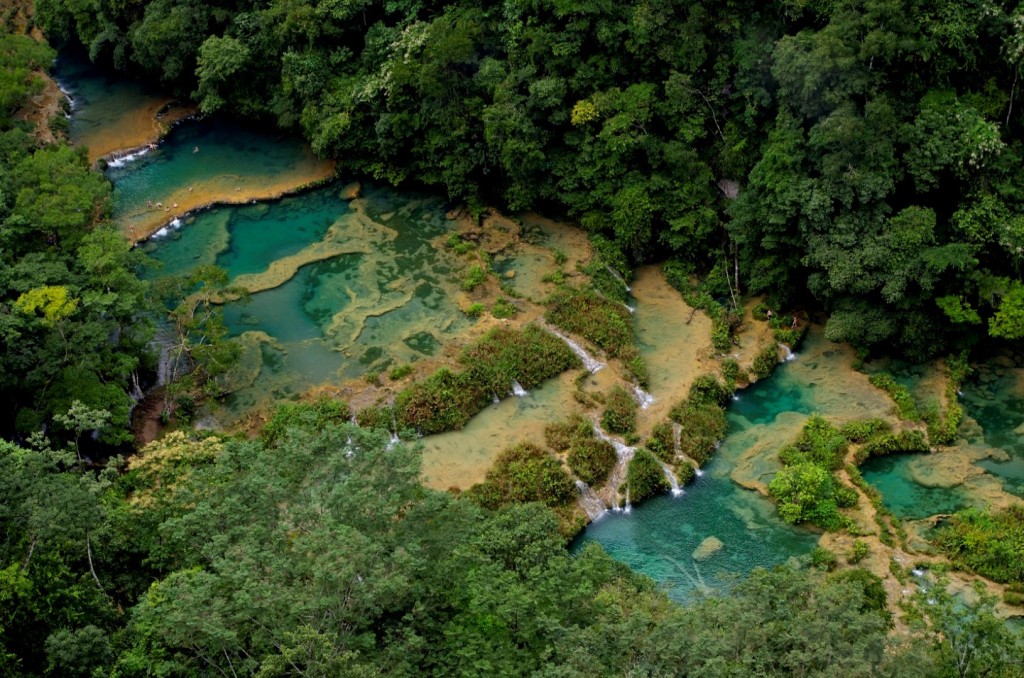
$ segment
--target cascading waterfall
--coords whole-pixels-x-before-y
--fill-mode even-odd
[[[546,329],[553,334],[558,337],[580,358],[583,363],[585,368],[591,373],[596,372],[605,367],[605,363],[603,363],[590,356],[584,348],[551,326],[547,324]]]
[[[631,292],[631,287],[626,282],[616,269],[611,266],[606,264],[606,268],[612,276],[618,280],[624,287],[627,292]]]
[[[576,485],[580,495],[579,504],[591,521],[595,521],[602,517],[607,512],[607,508],[605,504],[589,486],[581,480],[577,480]]]
[[[674,472],[670,466],[662,462],[662,466],[664,474],[670,486],[672,497],[678,497],[685,493],[684,491],[680,486],[677,478]]]
[[[523,388],[517,380],[513,380],[511,385],[512,389],[512,395],[519,397],[524,397],[529,394],[527,390]]]
[[[646,410],[655,400],[655,398],[638,385],[634,385],[633,387],[636,398],[641,409]]]
[[[785,344],[779,343],[778,345],[782,348],[785,354],[784,361],[788,362],[789,361],[794,360],[797,356],[797,354],[793,353],[791,349]]]
[[[635,447],[628,446],[624,442],[605,433],[595,421],[593,425],[593,430],[596,437],[612,445],[617,455],[617,462],[609,477],[608,483],[611,488],[620,488],[626,481],[628,473],[628,466],[636,451]],[[628,484],[627,483],[625,507],[621,508],[616,506],[614,510],[618,511],[630,509]]]

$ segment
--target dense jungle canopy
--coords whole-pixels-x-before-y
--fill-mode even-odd
[[[355,0],[250,2],[38,0],[36,19],[52,41],[81,41],[94,59],[197,100],[202,110],[301,130],[318,153],[339,159],[344,172],[433,187],[479,211],[491,205],[564,214],[618,243],[636,263],[674,257],[724,297],[731,287],[830,313],[828,336],[923,357],[991,338],[1016,342],[1024,336],[1024,182],[1019,67],[1024,56],[1024,9],[1015,3],[905,0],[742,2],[509,0],[503,3]],[[4,32],[0,44],[0,405],[0,446],[0,674],[17,676],[576,675],[1020,675],[1021,643],[994,614],[992,598],[968,609],[940,589],[916,596],[907,614],[912,633],[894,634],[880,579],[863,569],[831,574],[792,567],[756,572],[731,593],[680,605],[595,547],[571,557],[551,512],[537,503],[486,509],[469,498],[422,488],[417,449],[348,424],[335,410],[299,404],[253,439],[172,434],[126,463],[92,464],[85,447],[127,445],[130,392],[151,364],[149,318],[156,294],[135,275],[141,258],[108,223],[112,188],[77,149],[39,142],[15,114],[44,87],[40,76],[55,55],[44,43]]]
[[[437,187],[475,207],[495,205],[566,213],[591,230],[612,236],[638,261],[677,256],[703,274],[714,271],[724,294],[727,276],[744,291],[830,311],[829,336],[869,346],[881,343],[920,358],[985,335],[1015,340],[1024,336],[1022,123],[1018,75],[1024,55],[1024,10],[1015,2],[943,0],[623,1],[509,0],[505,2],[386,0],[97,3],[77,0],[39,0],[40,19],[51,38],[78,38],[95,58],[196,98],[204,112],[220,111],[301,129],[318,152],[341,160],[344,171]]]

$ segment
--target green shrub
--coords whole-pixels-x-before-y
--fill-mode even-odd
[[[709,460],[718,443],[725,435],[727,424],[725,412],[719,406],[709,403],[695,404],[685,400],[670,411],[669,417],[681,426],[679,445],[679,452],[691,458],[701,466]]]
[[[918,430],[907,430],[894,434],[889,434],[878,436],[863,445],[858,454],[858,459],[862,461],[865,458],[873,456],[883,456],[891,454],[916,453],[928,453],[930,449],[924,433]]]
[[[646,388],[649,386],[649,373],[645,361],[636,348],[632,345],[622,347],[619,351],[618,356],[622,362],[627,374],[633,378],[641,387]]]
[[[891,428],[887,421],[876,418],[857,420],[849,422],[840,429],[840,433],[851,443],[863,443],[872,438],[878,435],[889,432]]]
[[[562,287],[554,292],[545,302],[548,308],[545,317],[551,323],[569,332],[582,336],[614,357],[633,342],[633,333],[631,316],[623,306],[602,296],[592,289],[582,288]]]
[[[752,372],[758,379],[767,378],[779,363],[777,346],[773,345],[768,345],[754,359],[752,367]]]
[[[966,569],[998,582],[1007,583],[1024,583],[1024,506],[1015,505],[1000,511],[993,512],[976,509],[966,509],[952,516],[947,523],[936,532],[934,542],[950,559],[955,566]]]
[[[555,264],[558,266],[562,266],[567,262],[568,258],[566,254],[561,250],[557,248],[551,248],[551,249]]]
[[[549,332],[535,325],[528,325],[522,328],[499,327],[492,330],[475,344],[464,351],[459,359],[470,374],[474,389],[482,391],[487,402],[491,401],[494,394],[501,395],[509,392],[513,380],[518,381],[525,389],[533,389],[548,379],[568,369],[581,367],[581,361],[562,340]]]
[[[680,485],[685,485],[692,481],[696,474],[695,469],[689,463],[683,462],[679,466],[676,472],[677,480]]]
[[[675,456],[675,448],[673,428],[669,422],[661,422],[654,427],[650,436],[646,442],[646,447],[661,460],[667,463],[673,463]]]
[[[395,398],[395,413],[401,428],[413,428],[424,434],[460,429],[470,418],[489,404],[495,396],[503,396],[509,392],[513,379],[529,390],[567,369],[580,366],[580,361],[559,338],[533,324],[520,329],[499,327],[492,330],[474,345],[466,349],[459,359],[464,368],[456,373],[444,367],[429,377],[402,390]]]
[[[540,502],[552,507],[563,506],[575,502],[577,495],[575,484],[555,457],[530,443],[522,443],[500,453],[485,478],[484,482],[473,487],[467,492],[468,496],[485,508],[494,510],[511,503]]]
[[[724,408],[732,400],[732,391],[728,388],[713,375],[709,374],[703,374],[696,377],[690,387],[688,394],[688,400],[694,404],[710,403]]]
[[[860,562],[869,555],[869,548],[867,543],[862,540],[855,540],[852,546],[851,552],[848,558],[848,562],[851,564],[856,564]]]
[[[752,310],[752,317],[757,320],[762,322],[767,320],[767,314],[769,307],[766,303],[760,302],[754,306]]]
[[[415,429],[426,435],[462,428],[471,416],[484,407],[487,403],[480,403],[480,393],[474,390],[465,373],[455,373],[446,368],[443,368],[426,379],[416,383],[400,392],[396,397],[394,408],[398,422],[401,426]]]
[[[484,304],[477,302],[473,302],[469,307],[464,310],[464,313],[468,316],[472,318],[476,318],[480,317],[483,313],[485,309]]]
[[[365,408],[356,414],[356,423],[362,428],[389,430],[393,428],[394,424],[394,412],[391,407],[384,405],[376,405]]]
[[[789,524],[812,523],[828,531],[835,531],[846,526],[849,522],[839,514],[836,495],[840,485],[834,476],[826,469],[811,462],[805,462],[785,467],[779,471],[769,484],[769,493],[778,503],[779,516]]]
[[[724,317],[719,316],[712,319],[711,339],[714,349],[720,352],[725,352],[730,350],[733,344],[732,337],[731,328]]]
[[[411,374],[414,368],[411,364],[405,364],[394,367],[389,373],[389,378],[393,381],[399,380]]]
[[[446,247],[456,252],[457,254],[462,255],[471,251],[475,248],[475,244],[471,242],[463,240],[459,233],[450,233],[445,243]]]
[[[346,401],[322,397],[312,403],[286,403],[281,405],[270,420],[266,424],[261,432],[261,439],[267,444],[273,444],[289,428],[299,426],[321,432],[327,425],[347,423],[351,417],[351,411]]]
[[[610,433],[625,434],[635,432],[638,406],[633,397],[623,387],[616,385],[611,390],[606,399],[605,408],[602,414],[601,423],[603,428]]]
[[[487,278],[487,271],[479,264],[473,264],[464,274],[461,286],[464,291],[470,292],[474,290],[485,282]]]
[[[512,317],[518,313],[518,308],[506,298],[502,297],[496,301],[491,310],[493,317],[500,319],[506,319]]]
[[[787,466],[807,462],[814,463],[830,471],[836,470],[842,466],[848,447],[846,438],[834,427],[818,415],[813,415],[806,423],[794,444],[782,448],[779,453],[780,461]]]
[[[815,547],[810,554],[810,560],[811,566],[820,570],[828,572],[834,570],[838,563],[838,559],[835,553],[824,547]]]
[[[736,359],[730,358],[722,360],[721,365],[722,372],[726,382],[726,387],[731,391],[735,391],[737,385],[746,382],[746,376]]]
[[[576,412],[564,421],[549,424],[545,427],[544,434],[546,443],[552,449],[559,452],[570,448],[575,441],[594,438],[592,424]]]
[[[659,461],[649,451],[641,449],[637,451],[629,463],[627,474],[627,484],[631,501],[638,502],[655,495],[669,491],[670,485],[664,474],[664,470]]]
[[[616,465],[617,457],[614,447],[606,441],[594,438],[580,439],[573,442],[567,457],[567,461],[570,468],[580,479],[590,485],[596,485],[604,483]]]
[[[1008,605],[1024,607],[1024,593],[1007,589],[1003,594],[1003,601]]]
[[[870,376],[869,380],[871,384],[887,393],[895,403],[898,416],[903,419],[911,421],[917,421],[921,418],[909,389],[900,384],[890,375],[886,373],[879,373]]]

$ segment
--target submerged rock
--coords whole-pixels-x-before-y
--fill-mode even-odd
[[[360,182],[352,182],[343,187],[340,192],[340,197],[345,200],[352,200],[360,197],[361,193],[362,187]]]
[[[723,542],[715,536],[705,538],[692,553],[692,558],[697,561],[702,561],[706,560],[721,550],[724,546]]]

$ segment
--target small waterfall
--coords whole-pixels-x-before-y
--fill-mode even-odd
[[[613,488],[619,488],[626,482],[628,474],[628,466],[636,451],[635,447],[628,446],[624,442],[605,433],[595,421],[593,425],[593,430],[596,437],[612,445],[618,458],[616,465],[609,476],[608,485]],[[627,490],[625,510],[630,508],[627,484]],[[613,510],[620,511],[625,509],[616,506]]]
[[[636,309],[628,304],[623,302],[622,304],[628,311],[628,312],[632,314],[635,313]]]
[[[630,489],[627,483],[626,490],[625,503],[623,507],[623,512],[626,514],[630,514],[631,512],[630,493]]]
[[[107,162],[108,166],[114,168],[119,168],[138,159],[145,155],[151,150],[151,146],[146,146],[126,153],[121,155],[110,158]]]
[[[610,274],[622,284],[627,292],[631,292],[631,288],[626,282],[616,269],[606,263],[606,268]]]
[[[174,229],[178,229],[182,226],[182,222],[180,218],[176,217],[169,222],[170,227]]]
[[[584,348],[554,328],[549,325],[545,328],[556,336],[563,340],[570,349],[580,358],[583,363],[585,368],[591,373],[596,372],[605,367],[605,363],[603,363],[590,356]]]
[[[703,470],[699,468],[695,468],[694,470],[696,478],[697,477],[702,477],[704,474]]]
[[[576,485],[580,495],[579,504],[591,521],[595,521],[602,517],[607,511],[605,504],[589,486],[581,480],[577,480]]]
[[[682,426],[676,422],[672,422],[673,436],[674,452],[677,457],[680,453],[681,437]]]
[[[784,359],[787,362],[795,359],[797,356],[787,345],[779,343],[778,345],[782,348],[785,354]]]
[[[493,404],[497,405],[501,402],[500,398],[495,394],[492,394],[492,400]]]
[[[137,373],[133,371],[131,374],[131,387],[129,395],[136,403],[144,398],[144,394],[140,386]]]
[[[390,451],[401,441],[397,433],[391,432],[389,442],[387,443],[386,450]]]
[[[638,385],[633,385],[634,393],[641,409],[646,410],[655,400],[655,398]]]
[[[523,388],[517,380],[513,380],[511,385],[512,387],[512,395],[519,397],[524,397],[529,394],[527,390]]]
[[[676,476],[671,467],[664,463],[662,463],[663,472],[670,486],[672,497],[680,497],[685,491],[680,487]]]

